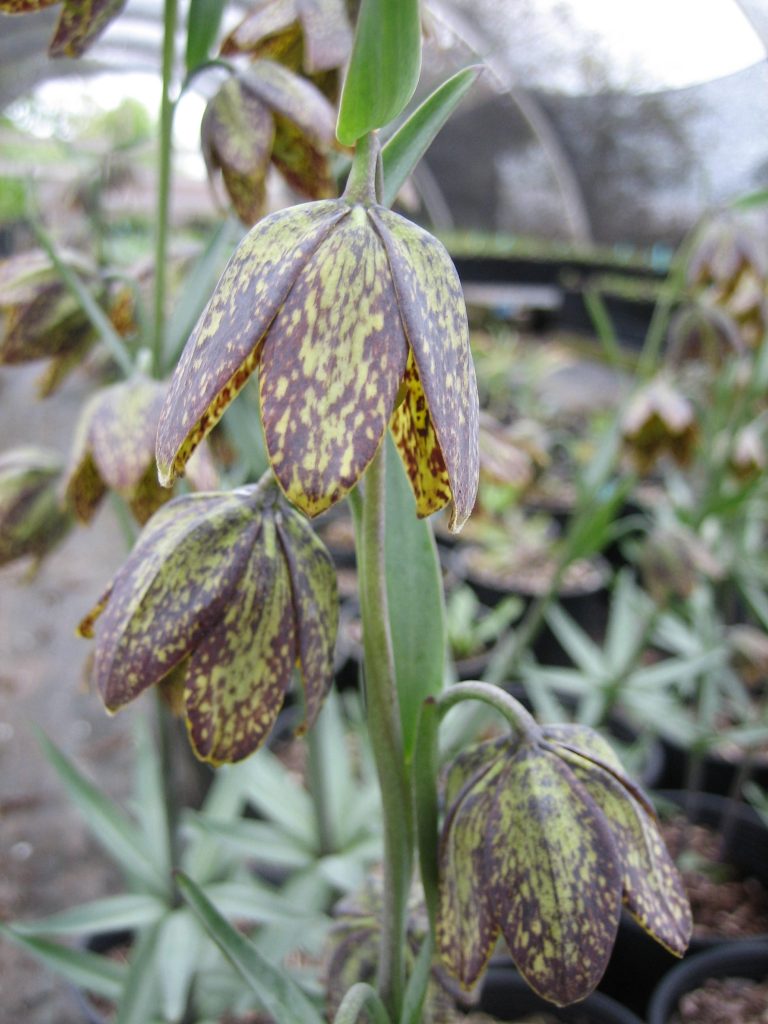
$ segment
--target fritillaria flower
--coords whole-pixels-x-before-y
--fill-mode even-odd
[[[272,162],[294,189],[307,198],[323,199],[337,194],[328,156],[335,142],[335,110],[324,96],[312,83],[273,61],[260,60],[245,72],[229,79],[209,102],[201,124],[202,149],[210,180],[219,171],[228,194],[241,220],[250,226],[265,212],[267,173]]]
[[[114,18],[118,17],[127,0],[106,0],[100,3],[87,3],[82,0],[64,0],[56,29],[48,50],[50,57],[79,57],[88,49]],[[60,0],[0,0],[0,14],[21,14],[32,13],[54,5]]]
[[[4,452],[0,457],[0,566],[29,555],[40,558],[59,542],[67,532],[71,523],[70,517],[62,506],[58,494],[58,483],[62,468],[58,456],[48,450],[32,447],[25,447]]]
[[[284,502],[273,483],[249,486],[229,493],[205,493],[179,497],[160,509],[146,526],[131,554],[91,613],[79,624],[80,635],[95,638],[94,681],[108,710],[117,711],[149,687],[167,680],[173,671],[175,684],[181,688],[184,713],[193,750],[200,759],[216,764],[237,761],[251,754],[269,735],[297,667],[303,686],[306,723],[313,723],[332,679],[332,659],[338,614],[335,576],[330,557],[304,519]]]
[[[622,421],[622,435],[628,452],[640,471],[650,471],[661,456],[670,455],[678,464],[685,465],[690,461],[698,434],[694,408],[686,397],[662,379],[656,379],[636,393],[630,402]]]
[[[353,35],[345,0],[257,0],[248,13],[229,35],[222,46],[222,55],[229,57],[240,54],[247,54],[253,59],[271,58],[300,67],[308,74],[316,74],[341,67],[346,61],[351,51]]]
[[[623,903],[644,929],[675,955],[683,955],[690,937],[691,915],[680,879],[660,837],[655,816],[645,796],[626,776],[608,744],[589,728],[575,725],[540,727],[533,725],[527,734],[482,743],[467,750],[451,765],[446,782],[446,814],[439,849],[438,949],[449,971],[467,988],[477,981],[501,932],[520,972],[539,994],[560,1006],[585,998],[599,982],[613,947]]]
[[[70,463],[65,476],[65,497],[80,521],[86,523],[91,520],[106,493],[111,489],[125,499],[139,523],[144,524],[159,507],[170,499],[172,493],[158,484],[154,450],[158,422],[166,388],[162,382],[137,374],[131,378],[100,390],[87,403],[78,422]],[[200,457],[190,468],[190,480],[198,490],[216,486],[216,477],[207,449],[198,449]]]
[[[451,528],[458,531],[473,507],[478,477],[478,401],[462,292],[456,271],[444,247],[428,233],[370,199],[349,196],[295,207],[270,215],[254,227],[235,252],[186,347],[172,379],[158,429],[157,458],[162,483],[170,484],[254,370],[258,368],[262,419],[270,463],[287,497],[311,517],[322,512],[353,488],[377,452],[389,425],[409,476],[421,517],[452,503]]]

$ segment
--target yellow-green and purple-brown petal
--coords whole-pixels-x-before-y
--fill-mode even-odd
[[[122,495],[131,506],[138,521],[143,524],[170,496],[170,492],[158,484],[154,454],[156,432],[165,392],[165,384],[138,375],[103,389],[91,398],[82,413],[77,429],[65,485],[66,498],[82,522],[90,521],[105,493],[111,489]]]
[[[257,749],[271,730],[297,667],[303,679],[307,722],[311,723],[331,683],[337,611],[336,588],[330,557],[317,540],[308,543],[292,520],[298,515],[284,503],[275,484],[260,484],[232,492],[183,496],[163,507],[150,519],[130,556],[92,612],[81,623],[80,634],[96,638],[95,681],[108,710],[115,711],[174,672],[178,701],[183,707],[192,746],[198,757],[215,764],[240,760]]]
[[[108,26],[121,12],[127,0],[64,0],[61,15],[53,38],[49,46],[49,56],[54,57],[80,57],[96,40]]]
[[[0,566],[29,555],[40,558],[55,546],[65,535],[71,524],[71,519],[59,500],[58,483],[62,468],[58,455],[45,449],[30,446],[10,450],[0,454]]]

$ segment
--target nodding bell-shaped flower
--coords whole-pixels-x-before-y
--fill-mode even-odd
[[[7,451],[0,455],[0,566],[29,555],[41,558],[63,538],[71,524],[71,517],[62,506],[58,493],[58,482],[62,469],[58,456],[49,450],[33,447],[24,447]]]
[[[73,448],[65,478],[65,498],[81,522],[90,522],[104,496],[110,489],[123,497],[142,526],[158,508],[171,498],[171,492],[158,483],[154,451],[158,422],[166,389],[165,384],[137,373],[133,377],[102,389],[88,401],[78,421]],[[207,448],[200,448],[196,454],[189,472],[190,481],[197,490],[216,487],[216,473]]]
[[[278,490],[271,481],[230,492],[181,496],[159,510],[147,524],[131,554],[91,613],[80,623],[79,635],[96,638],[94,676],[107,710],[115,712],[152,685],[166,681],[174,671],[173,685],[180,690],[191,745],[199,758],[214,764],[238,761],[255,751],[270,732],[297,667],[303,684],[306,724],[312,724],[330,685],[338,610],[335,575],[328,553],[304,519],[283,501]]]
[[[336,195],[337,191],[330,167],[329,154],[335,143],[335,110],[326,98],[312,83],[273,61],[260,60],[250,68],[229,79],[209,102],[201,124],[202,149],[210,181],[220,170],[224,185],[238,215],[245,224],[252,225],[265,211],[267,175],[271,164],[275,165],[292,187],[307,198],[320,199]]]
[[[439,848],[438,950],[448,969],[466,988],[475,985],[499,937],[502,933],[516,965],[533,990],[561,1006],[585,998],[597,985],[607,964],[617,932],[622,902],[648,933],[675,955],[683,955],[691,933],[691,913],[679,876],[665,848],[649,801],[625,775],[611,747],[589,728],[575,725],[541,727],[532,724],[522,737],[510,736],[471,747],[453,762],[446,779],[446,815]]]
[[[80,0],[64,0],[54,35],[49,45],[48,53],[50,57],[79,57],[93,44],[114,18],[118,17],[127,0],[105,0],[101,3],[84,3]],[[0,0],[0,14],[20,14],[33,13],[56,4],[60,0]]]
[[[462,292],[456,271],[444,247],[431,235],[375,202],[370,165],[362,183],[352,175],[344,198],[290,208],[267,217],[251,230],[231,259],[176,368],[160,420],[156,455],[162,483],[170,484],[253,372],[258,368],[262,419],[270,463],[287,498],[311,517],[321,513],[354,487],[375,455],[389,426],[407,470],[421,517],[452,503],[451,529],[458,530],[473,509],[478,477],[478,400]]]
[[[636,393],[632,398],[622,420],[622,432],[625,448],[639,471],[644,472],[653,468],[658,459],[665,455],[671,456],[679,465],[687,465],[692,457],[698,434],[695,410],[688,398],[661,378],[657,378]]]

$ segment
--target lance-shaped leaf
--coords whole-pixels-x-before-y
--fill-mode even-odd
[[[31,446],[8,451],[0,455],[0,565],[28,555],[40,557],[53,548],[65,535],[70,525],[70,517],[62,507],[58,495],[58,481],[61,474],[61,465],[55,453]]]
[[[427,516],[453,499],[452,528],[459,529],[473,507],[478,475],[478,399],[463,302],[456,272],[439,242],[396,214],[344,200],[306,205],[268,217],[251,231],[233,257],[186,348],[173,379],[159,424],[157,454],[162,481],[169,484],[258,365],[261,407],[268,453],[275,473],[286,495],[311,517],[325,510],[354,486],[374,456],[390,422],[416,498],[418,515]]]
[[[59,22],[49,48],[49,56],[54,57],[79,57],[91,46],[107,27],[121,12],[127,0],[64,0]]]
[[[157,426],[166,387],[159,382],[138,375],[133,378],[103,389],[90,399],[79,420],[65,486],[66,498],[82,522],[90,521],[104,495],[110,488],[124,497],[131,507],[138,521],[143,523],[170,497],[170,493],[158,484],[155,470],[154,449]]]
[[[337,618],[336,588],[330,558],[317,540],[308,541],[294,511],[284,505],[275,486],[265,484],[225,494],[205,494],[181,497],[160,510],[149,522],[131,554],[96,607],[80,624],[81,635],[96,637],[95,680],[108,710],[117,710],[149,686],[163,681],[178,668],[184,712],[193,748],[200,758],[215,764],[243,759],[263,742],[277,717],[297,662],[306,693],[306,720],[311,725],[330,683]]]
[[[610,955],[618,925],[622,899],[652,936],[680,956],[690,936],[690,915],[677,874],[664,848],[653,816],[642,793],[625,776],[610,747],[586,727],[548,727],[523,739],[507,738],[477,745],[458,757],[448,772],[446,790],[450,804],[441,835],[439,856],[440,894],[437,927],[438,949],[452,973],[469,988],[481,974],[499,934],[503,934],[515,962],[531,987],[559,1006],[585,998],[599,982]]]

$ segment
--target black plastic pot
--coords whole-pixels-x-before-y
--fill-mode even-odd
[[[564,1024],[643,1024],[636,1015],[616,1001],[601,993],[595,992],[582,1002],[565,1007],[556,1007],[533,992],[521,976],[511,965],[493,964],[488,969],[481,992],[479,1009],[503,1021],[514,1021],[524,1015],[537,1012],[546,1013]]]
[[[710,978],[740,977],[761,982],[768,977],[768,941],[756,940],[727,943],[687,958],[666,975],[654,992],[648,1010],[648,1024],[669,1024],[682,996],[699,988]]]
[[[746,805],[710,794],[664,791],[659,796],[682,807],[693,823],[719,827],[725,821],[724,862],[734,866],[744,877],[753,876],[768,888],[768,829],[751,808]],[[681,962],[651,938],[627,913],[622,919],[611,959],[599,989],[616,998],[639,1014],[645,1013],[652,994],[663,978]],[[721,937],[694,937],[683,963],[697,954],[719,946],[730,946],[743,941]]]
[[[739,761],[726,758],[714,752],[703,754],[694,782],[696,789],[709,793],[725,796],[732,794],[741,765]],[[691,756],[690,751],[667,739],[662,738],[666,759],[664,786],[671,789],[682,788],[688,784],[691,771]],[[750,778],[763,787],[768,787],[768,761],[764,757],[754,763],[750,771]]]

